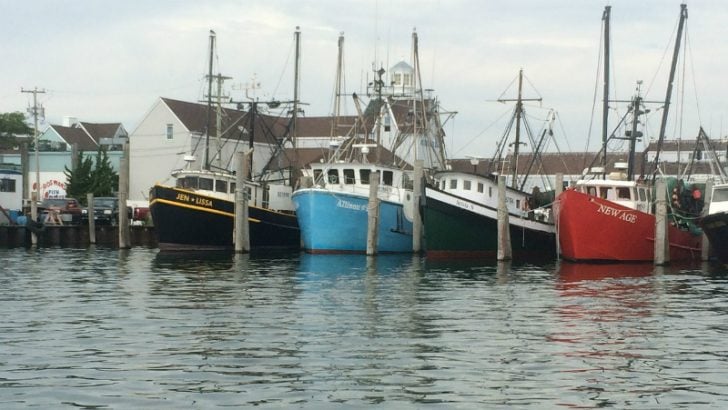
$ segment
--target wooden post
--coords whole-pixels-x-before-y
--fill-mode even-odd
[[[555,194],[555,198],[557,198],[563,191],[563,177],[564,177],[563,173],[556,173],[555,178],[555,188],[554,186]]]
[[[76,171],[76,167],[78,163],[78,158],[79,154],[78,145],[77,143],[72,143],[71,146],[71,164],[70,169],[74,172]]]
[[[707,216],[712,198],[712,191],[713,181],[712,179],[708,179],[705,186],[704,203],[702,214],[703,217]],[[702,240],[701,259],[704,261],[708,261],[710,258],[710,252],[711,246],[707,237],[704,232],[702,236]]]
[[[366,254],[368,255],[375,255],[377,252],[378,232],[379,224],[379,203],[378,192],[380,173],[378,172],[371,172],[369,180],[370,188],[369,192],[368,209],[367,207],[368,219],[367,233]]]
[[[669,256],[669,246],[667,212],[667,196],[665,180],[660,177],[656,182],[656,186],[655,190],[656,194],[655,228],[654,261],[654,265],[663,265],[668,264],[670,260]]]
[[[37,206],[38,196],[38,190],[34,190],[31,194],[31,202],[30,206],[31,212],[31,224],[36,224],[38,221],[38,210]],[[31,243],[33,247],[36,247],[38,243],[38,237],[34,230],[31,230]]]
[[[249,156],[252,152],[248,151],[246,152],[237,152],[236,171],[235,208],[234,231],[235,232],[234,243],[236,253],[246,253],[250,251],[249,223],[248,218],[248,203],[247,192],[245,183],[248,179],[249,165]]]
[[[130,151],[128,142],[125,142],[123,150],[123,155],[120,161],[119,178],[118,206],[119,212],[119,249],[126,249],[130,248],[130,227],[129,218],[127,212],[127,205],[129,185],[129,155]]]
[[[506,177],[503,175],[498,175],[498,196],[497,227],[498,233],[497,256],[498,261],[512,260],[512,253],[509,223],[509,215],[506,203]]]
[[[418,253],[422,250],[422,218],[420,212],[420,205],[423,188],[423,174],[424,160],[416,160],[414,166],[413,197],[413,252]]]
[[[87,213],[88,217],[89,239],[89,244],[96,244],[95,220],[94,193],[87,193]]]

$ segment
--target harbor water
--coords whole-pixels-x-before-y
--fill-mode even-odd
[[[557,261],[538,264],[501,264],[485,261],[435,261],[409,255],[368,257],[355,255],[263,254],[164,254],[153,248],[111,249],[0,249],[0,409],[50,408],[127,409],[154,408],[393,408],[537,409],[552,408],[687,409],[728,407],[728,269],[711,265],[655,268],[651,265],[576,265]]]

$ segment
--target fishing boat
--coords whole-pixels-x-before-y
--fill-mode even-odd
[[[426,253],[427,257],[456,258],[468,257],[481,258],[496,256],[498,248],[498,183],[495,178],[466,172],[445,171],[434,175],[434,184],[425,187],[425,204],[423,208],[424,227],[426,234]],[[535,205],[535,198],[526,192],[506,187],[506,205],[509,216],[509,227],[513,256],[517,258],[552,257],[556,256],[555,228],[549,208]]]
[[[588,167],[580,180],[576,184],[559,195],[554,204],[559,248],[562,258],[572,261],[646,262],[654,260],[655,251],[656,221],[652,200],[661,198],[667,200],[667,191],[655,192],[655,186],[643,177],[635,179],[634,158],[636,139],[642,134],[637,131],[640,115],[646,113],[640,93],[640,81],[638,83],[636,96],[631,100],[629,111],[620,123],[628,123],[625,119],[627,115],[632,115],[631,130],[625,131],[625,136],[619,138],[629,140],[628,162],[615,164],[615,171],[607,173],[605,168],[607,143],[614,135],[608,137],[606,128],[608,107],[608,47],[605,46],[605,78],[602,166]],[[688,261],[701,257],[702,233],[693,223],[676,212],[671,212],[669,218],[671,222],[666,230],[669,244],[669,261]],[[682,5],[676,41],[658,141],[663,141],[675,69],[684,23],[687,16],[686,6]],[[605,30],[608,30],[609,6],[604,12]],[[657,168],[660,149],[653,162]]]
[[[485,175],[446,169],[434,174],[432,183],[425,187],[423,214],[426,237],[426,253],[428,257],[495,257],[498,250],[498,182],[496,173]],[[509,229],[513,256],[518,258],[541,257],[554,257],[556,253],[555,229],[550,208],[541,200],[545,195],[532,195],[522,190],[528,175],[518,175],[518,147],[522,144],[520,135],[521,123],[525,119],[522,94],[523,70],[518,75],[518,97],[508,130],[515,124],[515,141],[510,145],[514,147],[513,155],[508,159],[512,169],[511,184],[506,189],[506,205],[509,216]],[[498,145],[496,156],[500,156],[507,145],[508,132]],[[537,146],[542,146],[543,139],[552,133],[545,129]],[[490,165],[498,163],[495,157]]]
[[[230,170],[213,167],[209,157],[209,139],[211,126],[212,96],[212,64],[215,35],[211,31],[210,42],[210,64],[208,98],[208,123],[205,135],[205,158],[200,170],[194,167],[195,155],[185,155],[186,166],[182,169],[172,171],[171,176],[174,181],[172,185],[156,184],[150,189],[149,204],[160,250],[226,250],[234,248],[235,207],[236,197],[236,174]],[[250,248],[300,248],[300,233],[290,197],[293,188],[289,185],[246,180],[244,188],[237,195],[245,195],[248,202],[248,219]],[[247,116],[249,120],[249,147],[252,151],[256,121],[256,103],[251,103]]]
[[[414,69],[403,62],[392,67],[391,81],[385,81],[385,70],[381,68],[375,72],[376,80],[372,82],[371,98],[365,110],[360,109],[358,96],[354,95],[359,118],[341,144],[333,148],[329,157],[302,170],[305,183],[291,195],[301,230],[303,249],[310,253],[365,253],[367,249],[368,214],[371,177],[378,174],[378,187],[379,213],[376,252],[381,253],[413,252],[413,222],[419,209],[414,199],[413,186],[413,161],[422,159],[424,168],[430,169],[444,166],[443,136],[435,99],[424,96],[416,81],[419,71],[416,33],[413,33]]]
[[[701,218],[700,225],[709,240],[712,255],[718,259],[722,264],[728,264],[728,183],[717,184],[712,187],[710,203],[707,210],[707,214]]]

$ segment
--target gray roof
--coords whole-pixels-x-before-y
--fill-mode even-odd
[[[96,151],[98,148],[98,143],[81,128],[79,127],[67,127],[59,125],[52,125],[50,126],[67,144],[72,145],[77,144],[77,148],[82,151]]]

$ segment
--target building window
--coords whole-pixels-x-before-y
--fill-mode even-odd
[[[7,178],[2,178],[4,179],[0,179],[0,192],[16,192],[16,180]]]
[[[167,124],[166,127],[166,136],[167,140],[169,140],[173,139],[174,130],[173,129],[173,124]]]

